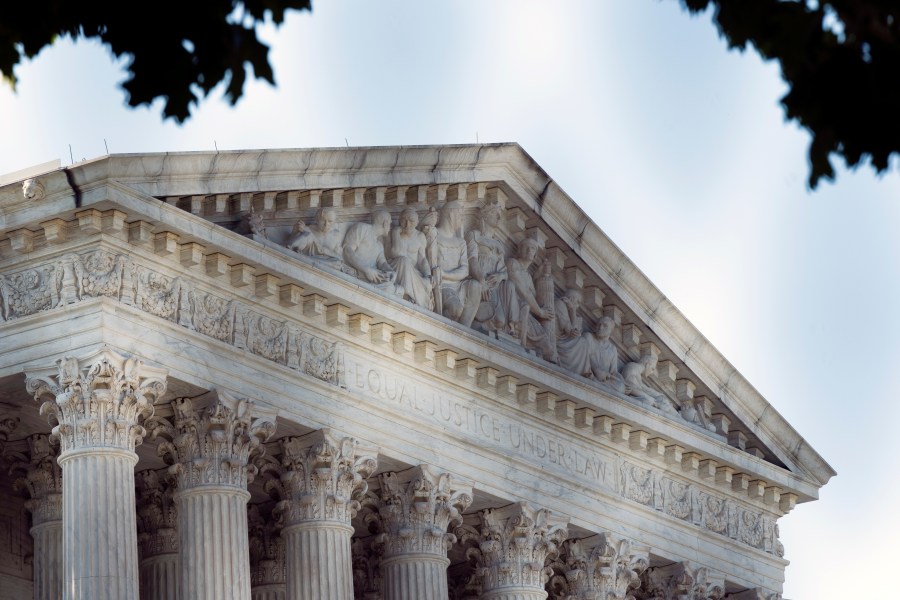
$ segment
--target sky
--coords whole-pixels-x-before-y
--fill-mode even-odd
[[[883,596],[886,574],[895,570],[900,513],[893,508],[900,493],[900,456],[885,425],[900,420],[900,276],[900,181],[896,168],[878,178],[869,167],[839,171],[837,181],[808,190],[807,133],[785,119],[777,100],[787,92],[776,64],[764,63],[755,52],[729,52],[706,14],[691,19],[674,0],[496,1],[458,0],[453,2],[314,0],[313,13],[291,13],[281,28],[264,27],[278,87],[253,82],[235,108],[228,105],[217,89],[183,126],[161,120],[161,104],[129,110],[118,84],[125,79],[124,65],[96,43],[64,40],[17,68],[18,91],[0,86],[0,175],[59,158],[63,165],[111,153],[345,146],[518,142],[685,315],[838,472],[814,503],[802,504],[779,522],[788,560],[784,598],[824,600]]]

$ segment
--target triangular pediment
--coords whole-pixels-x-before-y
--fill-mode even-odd
[[[485,349],[480,357],[489,362],[491,349],[522,359],[535,370],[514,375],[537,380],[547,373],[588,386],[630,410],[635,407],[700,437],[782,468],[818,489],[834,471],[518,145],[493,145],[297,150],[109,156],[42,176],[26,199],[20,182],[0,188],[0,202],[10,247],[32,242],[25,233],[63,213],[84,214],[85,209],[114,210],[152,223],[152,244],[174,244],[192,265],[237,235],[247,246],[231,247],[229,267],[253,265],[258,252],[294,262],[316,276],[297,284],[315,290],[323,281],[372,291],[385,302],[399,304],[411,320],[435,321]],[[279,275],[257,270],[241,284],[266,287]],[[338,294],[335,300],[362,310],[361,301]]]

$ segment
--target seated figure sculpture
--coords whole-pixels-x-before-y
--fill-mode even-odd
[[[600,320],[593,334],[590,356],[590,364],[591,374],[593,378],[612,387],[618,391],[624,391],[623,379],[618,370],[618,351],[610,338],[615,328],[615,321],[610,317],[604,315]]]
[[[394,283],[396,273],[385,257],[383,239],[390,231],[391,217],[389,212],[383,209],[375,212],[372,217],[372,223],[359,222],[352,225],[348,228],[342,243],[343,257],[345,264],[345,271],[390,293],[397,295],[398,291]]]
[[[426,257],[426,253],[428,242],[424,233],[416,229],[419,219],[415,209],[408,207],[401,212],[399,218],[399,226],[391,229],[388,247],[388,261],[396,273],[395,284],[403,290],[403,297],[430,310],[434,310],[434,299],[431,280],[431,267]]]
[[[343,265],[342,248],[343,234],[337,222],[337,213],[333,207],[323,207],[318,210],[314,225],[308,226],[300,220],[295,224],[293,232],[286,244],[288,248],[300,254],[312,257],[318,262],[341,271]]]
[[[619,391],[624,391],[622,378],[618,371],[618,352],[610,339],[615,327],[615,320],[605,316],[600,319],[594,332],[582,332],[583,320],[580,314],[583,298],[581,290],[570,287],[563,296],[556,301],[557,341],[559,364],[582,376],[593,379],[610,386]]]

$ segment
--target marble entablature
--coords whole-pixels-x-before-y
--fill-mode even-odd
[[[130,353],[140,353],[139,335],[121,328],[129,322],[159,330],[147,335],[152,362],[192,374],[190,386],[219,387],[209,360],[241,363],[229,382],[244,374],[266,382],[263,406],[282,383],[297,388],[296,410],[279,402],[278,427],[273,416],[263,439],[292,420],[314,415],[313,432],[295,438],[294,424],[246,464],[247,477],[230,477],[232,515],[241,512],[236,498],[250,488],[249,541],[225,537],[233,557],[247,552],[247,574],[235,574],[235,585],[253,587],[253,599],[284,598],[279,591],[310,585],[285,564],[297,565],[310,528],[325,514],[353,543],[329,569],[345,569],[359,599],[413,598],[403,586],[411,557],[425,551],[428,565],[424,581],[451,598],[496,598],[519,585],[517,598],[775,598],[785,563],[776,522],[824,482],[809,474],[828,470],[802,454],[784,453],[785,442],[745,416],[754,401],[716,383],[700,345],[694,353],[672,345],[671,323],[647,317],[622,282],[628,280],[628,266],[613,272],[597,271],[589,246],[573,248],[545,195],[540,206],[524,194],[521,180],[498,177],[461,177],[461,182],[392,182],[394,176],[360,176],[358,182],[313,180],[307,164],[297,179],[282,173],[271,180],[216,182],[216,175],[180,176],[162,184],[159,172],[105,178],[84,169],[74,210],[53,172],[16,189],[0,188],[0,211],[7,237],[0,239],[0,326],[17,336],[42,327],[37,348],[61,314],[125,333]],[[191,541],[172,511],[173,474],[196,463],[205,474],[207,455],[164,451],[169,470],[140,471],[137,506],[141,560],[176,567],[179,544]],[[163,450],[197,428],[177,425],[190,401],[171,394],[162,402],[148,395],[158,414],[140,426],[121,427],[137,443]],[[320,471],[344,453],[343,417],[366,441],[384,444],[389,429],[407,438],[380,449],[362,444],[366,468],[347,462],[354,481],[316,492],[327,480],[308,479],[312,463]],[[184,506],[216,487],[199,476],[197,490],[185,485]],[[202,417],[213,424],[246,401],[234,399]],[[17,436],[10,455],[26,470],[30,454]],[[163,585],[160,573],[141,563],[141,585]],[[563,494],[550,502],[551,512],[532,504],[542,493]],[[147,358],[124,359],[118,370],[126,374]],[[242,475],[246,456],[225,458]],[[185,354],[161,361],[162,347]],[[191,519],[212,518],[195,504]]]

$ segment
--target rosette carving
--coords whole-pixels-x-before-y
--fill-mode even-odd
[[[462,513],[473,501],[471,484],[456,481],[449,473],[440,473],[431,466],[421,465],[399,473],[386,473],[379,476],[380,487],[378,508],[376,514],[382,531],[375,543],[382,546],[384,557],[413,553],[437,554],[444,557],[456,540],[456,536],[447,531],[449,525],[462,525]]]
[[[176,487],[174,478],[164,471],[146,470],[136,473],[138,542],[142,558],[178,552],[177,508],[174,498]]]
[[[481,577],[484,593],[489,594],[509,588],[543,590],[551,570],[545,566],[547,561],[555,558],[559,552],[559,545],[568,537],[567,519],[553,514],[548,510],[535,508],[523,502],[496,509],[486,509],[480,513],[477,529],[481,538],[477,551],[478,566],[477,573]]]
[[[165,440],[158,446],[158,452],[171,467],[171,471],[177,475],[179,491],[183,491],[202,486],[230,486],[244,490],[256,475],[257,469],[250,461],[266,452],[262,443],[270,438],[275,430],[274,414],[263,413],[249,400],[235,398],[220,390],[210,406],[197,408],[191,398],[176,399],[172,404],[174,415],[172,419],[154,418],[148,425],[154,438],[161,437]]]
[[[340,437],[327,428],[307,435],[282,439],[282,461],[277,470],[280,477],[267,483],[267,489],[282,499],[275,510],[283,516],[285,526],[308,521],[332,521],[348,524],[360,507],[359,498],[365,495],[368,488],[365,480],[377,469],[377,449],[363,446],[351,437]]]
[[[630,541],[622,539],[613,539],[610,534],[603,533],[589,538],[565,542],[565,563],[568,568],[565,575],[569,583],[571,594],[567,600],[635,600],[631,591],[639,587],[641,582],[639,575],[649,566],[647,552],[633,550]]]
[[[116,448],[131,451],[141,443],[146,432],[140,421],[153,414],[153,403],[166,391],[165,371],[147,366],[140,360],[133,357],[127,358],[105,348],[84,359],[68,357],[57,360],[56,369],[27,373],[26,387],[36,400],[44,400],[39,411],[56,424],[51,433],[61,441],[61,454],[84,448]]]
[[[34,434],[28,438],[28,454],[16,453],[9,453],[11,459],[10,474],[20,476],[15,479],[14,486],[17,490],[27,490],[30,498],[25,505],[32,514],[32,521],[35,526],[48,522],[62,520],[62,470],[57,461],[60,447],[46,434]]]

